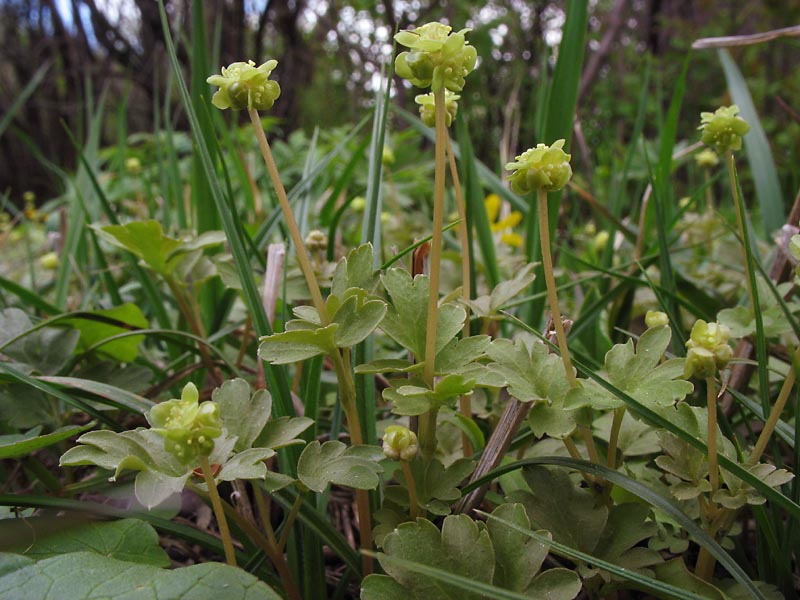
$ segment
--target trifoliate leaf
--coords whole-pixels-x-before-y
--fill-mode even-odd
[[[516,271],[513,279],[501,282],[491,291],[490,295],[481,296],[473,300],[463,300],[470,308],[475,315],[482,318],[496,319],[500,310],[511,300],[529,287],[535,278],[534,270],[536,265],[531,263]]]
[[[387,270],[382,276],[382,282],[388,293],[391,301],[385,317],[381,324],[383,331],[417,358],[417,362],[422,363],[425,358],[425,343],[427,331],[427,310],[429,286],[429,278],[420,274],[412,279],[408,271],[397,268]],[[436,341],[436,354],[461,331],[466,314],[463,308],[451,303],[445,303],[439,307],[437,322]]]
[[[379,475],[383,470],[379,462],[384,456],[382,450],[375,446],[355,446],[347,447],[344,443],[337,441],[328,441],[323,444],[315,441],[309,444],[304,450],[299,459],[297,468],[299,480],[310,489],[317,492],[323,492],[329,483],[360,489],[375,489],[379,482]]]
[[[272,405],[272,398],[267,390],[259,390],[253,393],[248,382],[243,379],[237,378],[226,382],[212,392],[212,400],[218,403],[220,407],[220,416],[223,426],[229,434],[236,437],[235,451],[240,451],[250,448],[261,433],[270,417]]]
[[[298,436],[315,422],[311,419],[306,417],[282,417],[275,419],[271,419],[262,430],[261,433],[255,442],[253,446],[277,449],[290,445],[305,443]]]
[[[497,586],[514,591],[523,592],[528,588],[540,569],[548,553],[547,546],[499,521],[488,519],[486,526],[495,551],[496,568],[494,582]],[[513,523],[523,529],[529,530],[531,526],[523,505],[515,503],[509,503],[498,506],[491,514],[502,519]],[[550,537],[546,531],[541,533]]]
[[[270,448],[250,448],[233,455],[221,468],[215,478],[217,481],[232,481],[238,479],[264,479],[267,472],[267,468],[264,461],[275,455],[275,451]]]
[[[366,300],[363,294],[353,294],[346,299],[332,317],[332,322],[339,325],[334,334],[334,343],[341,348],[348,348],[354,346],[364,340],[375,330],[386,314],[387,306],[383,300],[377,299]]]
[[[683,379],[684,359],[672,359],[659,363],[670,341],[671,333],[668,327],[650,328],[641,336],[634,352],[633,340],[629,340],[624,344],[615,345],[605,356],[605,366],[608,382],[650,408],[657,406],[668,406],[683,400],[687,394],[693,391],[693,385]],[[624,402],[593,380],[580,380],[579,385],[567,394],[565,405],[567,409],[571,409],[586,406],[601,410],[618,408],[624,406]]]
[[[626,411],[624,414],[619,432],[617,445],[618,449],[623,455],[628,457],[641,456],[658,453],[661,449],[656,429],[641,421],[637,420]],[[608,443],[614,416],[613,412],[607,412],[594,421],[593,426],[595,436]]]
[[[494,553],[488,533],[480,528],[466,515],[452,515],[445,518],[441,531],[429,521],[419,518],[416,523],[402,523],[384,539],[385,555],[378,555],[381,565],[388,575],[405,590],[404,598],[419,600],[450,600],[457,598],[468,600],[479,600],[483,595],[469,592],[391,562],[392,556],[486,583],[491,583],[494,572]],[[364,583],[362,598],[385,598],[378,595],[378,590],[392,589],[392,584],[371,581],[369,577]]]
[[[337,351],[336,344],[334,340],[339,324],[333,323],[327,326],[311,329],[306,328],[290,330],[260,338],[258,353],[259,357],[266,362],[277,365],[295,363],[322,354],[331,354]]]
[[[351,251],[347,256],[339,261],[334,272],[331,288],[331,295],[342,298],[347,290],[353,288],[359,288],[369,294],[374,293],[379,282],[378,272],[374,268],[374,256],[372,244],[366,243]]]
[[[608,517],[608,508],[591,493],[576,486],[566,471],[535,466],[525,468],[523,473],[530,490],[513,492],[509,497],[509,501],[522,503],[533,527],[550,531],[554,540],[590,554],[597,546],[599,537],[605,527]]]
[[[652,576],[652,570],[648,568],[663,562],[659,552],[637,545],[657,533],[657,527],[654,521],[649,520],[650,508],[642,504],[635,503],[612,507],[608,519],[593,554],[597,557],[630,570]],[[580,570],[584,577],[589,577],[597,570],[587,565],[582,565]],[[600,574],[606,581],[612,578],[610,574],[600,570]]]
[[[464,368],[485,355],[486,351],[490,344],[491,339],[485,335],[473,336],[462,339],[453,339],[443,348],[438,353],[436,357],[435,370],[436,375],[440,375],[463,372]]]
[[[542,400],[556,400],[562,398],[568,387],[562,361],[557,355],[549,354],[546,347],[539,343],[533,343],[530,349],[521,339],[514,342],[504,339],[496,339],[487,350],[487,354],[494,362],[490,364],[490,368],[498,371],[507,379],[508,393],[522,402],[530,402]]]
[[[448,402],[464,395],[471,394],[477,381],[460,374],[451,374],[437,380],[433,389],[428,388],[421,379],[403,380],[394,381],[392,386],[383,391],[383,398],[392,403],[392,412],[399,415],[420,415],[433,409],[437,409]],[[409,380],[411,384],[404,383]]]

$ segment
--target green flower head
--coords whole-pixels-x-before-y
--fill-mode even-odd
[[[181,398],[160,403],[151,409],[148,418],[153,430],[165,438],[165,449],[172,454],[183,464],[193,463],[199,456],[208,456],[214,448],[214,439],[223,434],[218,404],[212,401],[198,402],[199,396],[198,391],[194,384],[188,383],[182,390]]]
[[[717,323],[708,323],[703,320],[697,320],[692,329],[689,340],[686,344],[688,350],[684,373],[685,378],[693,376],[700,378],[712,377],[717,371],[725,368],[732,357],[733,352],[728,343],[730,332],[727,326]]]
[[[420,117],[423,122],[430,127],[435,127],[435,101],[433,92],[416,96],[415,101],[419,106]],[[461,97],[449,90],[445,90],[445,123],[448,128],[455,119],[458,109],[458,101]]]
[[[406,427],[398,425],[391,425],[385,428],[383,439],[383,450],[385,455],[389,458],[396,460],[410,461],[415,457],[418,451],[418,442],[416,434]]]
[[[429,87],[435,92],[445,88],[455,92],[461,91],[465,83],[465,78],[475,67],[477,56],[475,48],[469,45],[465,38],[465,34],[470,29],[463,29],[456,33],[451,33],[452,28],[441,23],[431,22],[410,31],[400,31],[395,36],[395,41],[411,50],[402,52],[396,58],[395,66],[397,74],[418,87],[424,88]]]
[[[713,113],[707,112],[701,112],[701,124],[698,129],[702,131],[701,141],[705,144],[714,148],[721,155],[731,151],[741,149],[743,136],[749,131],[749,125],[745,120],[738,116],[739,108],[735,104],[728,107],[721,107]]]
[[[529,193],[533,190],[542,190],[548,192],[557,191],[564,187],[571,177],[572,171],[569,162],[572,156],[563,151],[565,140],[560,138],[550,146],[541,143],[516,157],[515,162],[509,162],[504,169],[514,171],[509,178],[511,188],[515,193],[523,195]]]
[[[279,84],[268,78],[277,65],[277,60],[270,60],[257,67],[252,60],[247,62],[236,62],[221,69],[221,75],[214,75],[207,78],[207,83],[221,88],[213,95],[212,102],[219,109],[231,108],[235,110],[251,109],[262,110],[270,109],[281,92]]]

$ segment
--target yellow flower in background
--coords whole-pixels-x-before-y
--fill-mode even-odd
[[[513,211],[504,218],[499,219],[501,200],[499,196],[495,194],[489,194],[484,201],[492,233],[500,234],[500,240],[507,245],[514,247],[520,247],[523,242],[522,236],[512,231],[510,231],[522,221],[522,214],[518,211]]]

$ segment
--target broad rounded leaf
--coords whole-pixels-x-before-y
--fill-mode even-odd
[[[18,600],[86,600],[104,598],[123,598],[127,600],[162,600],[166,598],[184,598],[198,600],[281,600],[280,596],[255,577],[240,569],[217,563],[207,563],[169,570],[119,560],[87,552],[73,552],[35,562],[31,560],[21,560],[18,555],[0,553],[0,597]]]

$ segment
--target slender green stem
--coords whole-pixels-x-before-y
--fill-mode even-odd
[[[409,461],[401,460],[401,467],[406,481],[409,497],[410,513],[410,518],[415,522],[419,514],[419,505],[414,478],[411,470]]]
[[[174,297],[178,305],[179,309],[185,318],[191,331],[195,336],[205,341],[206,335],[204,326],[197,310],[197,305],[189,300],[178,282],[171,276],[165,276],[164,278]],[[205,344],[199,343],[198,348],[201,358],[207,369],[208,373],[212,380],[220,385],[223,379],[212,359],[208,348]]]
[[[568,381],[571,389],[577,385],[577,381],[572,364],[559,308],[550,247],[549,222],[547,199],[547,193],[540,189],[537,193],[538,219],[544,272],[547,290],[547,294],[560,353]]]
[[[340,400],[348,422],[352,445],[363,445],[363,440],[352,372],[349,365],[349,349],[344,348],[329,355],[333,361],[339,385]],[[362,554],[362,568],[364,577],[373,571],[373,558],[371,554],[367,554],[371,549],[371,511],[368,490],[355,490],[356,498],[356,509],[359,523],[360,543]]]
[[[795,375],[794,368],[791,366],[789,371],[771,411],[769,416],[762,430],[752,453],[748,461],[749,466],[758,463],[769,441],[786,404],[795,381]]]
[[[200,464],[204,478],[208,488],[208,493],[220,532],[227,564],[232,566],[236,566],[236,558],[231,536],[227,520],[217,488],[213,473],[207,456],[200,456]]]
[[[469,237],[467,224],[465,204],[450,136],[447,135],[447,153],[450,173],[455,193],[460,222],[458,229],[461,249],[462,279],[462,298],[468,301],[471,297],[471,289],[470,272],[471,268],[470,259]],[[469,396],[461,396],[459,400],[459,412],[467,419],[472,419],[471,401]],[[474,452],[468,435],[462,432],[462,439],[463,455],[470,458]],[[463,328],[463,337],[470,337],[470,322],[468,305],[465,301],[464,306],[467,313]]]
[[[278,547],[280,551],[283,551],[287,543],[295,520],[301,508],[303,499],[302,494],[298,494],[294,502],[290,511],[285,520],[280,538],[278,541]]]
[[[435,110],[435,163],[432,236],[431,240],[430,259],[429,292],[427,312],[425,350],[423,376],[427,385],[432,389],[434,385],[439,294],[442,245],[442,233],[444,217],[444,203],[447,136],[445,113],[444,88],[434,92]],[[436,447],[436,411],[430,411],[419,418],[419,445],[425,461],[429,462]]]
[[[719,473],[717,451],[717,405],[716,382],[714,375],[706,378],[708,414],[708,452],[709,478],[711,485],[710,496],[712,499],[719,487]]]
[[[287,596],[288,600],[302,600],[292,574],[285,557],[278,549],[263,499],[259,503],[258,496],[262,493],[262,489],[253,489],[257,499],[257,503],[265,528],[267,536],[262,535],[255,525],[246,519],[232,506],[228,503],[223,501],[222,506],[225,513],[237,527],[265,552],[275,568],[280,578]]]
[[[743,259],[746,272],[746,279],[751,308],[755,312],[757,305],[755,299],[755,291],[751,284],[751,280],[754,280],[755,276],[751,269],[751,261],[748,260],[747,251],[747,232],[745,226],[745,208],[741,197],[738,192],[738,187],[736,182],[735,165],[735,160],[733,152],[729,151],[727,154],[727,161],[730,185],[736,209],[737,222],[739,233],[743,243],[742,248]]]
[[[616,469],[617,450],[619,435],[625,413],[625,407],[620,407],[615,410],[611,429],[610,433],[608,451],[607,464],[610,469]]]
[[[564,445],[571,457],[578,460],[583,460],[583,456],[581,456],[580,452],[571,437],[564,437],[563,440]]]
[[[299,264],[312,297],[312,301],[320,316],[320,320],[323,326],[329,325],[330,319],[302,237],[277,168],[257,110],[250,107],[248,111],[255,130],[260,149],[280,205],[286,225],[295,248]]]
[[[435,370],[436,338],[437,328],[440,273],[442,246],[442,233],[444,217],[444,205],[447,135],[445,118],[444,87],[434,93],[435,105],[435,119],[436,129],[433,214],[432,235],[430,257],[430,281],[426,328],[425,359],[423,372],[425,381],[432,387]]]
[[[330,354],[329,355],[333,363],[337,378],[339,389],[339,398],[347,420],[351,438],[353,445],[361,445],[364,443],[360,423],[360,419],[357,407],[355,386],[352,373],[349,367],[349,349],[345,348]]]
[[[711,179],[709,171],[706,169],[704,169],[704,177],[706,186],[706,190],[705,194],[706,198],[706,209],[708,214],[713,214],[714,208],[713,196],[713,192],[712,187],[710,183]]]
[[[419,447],[422,453],[423,460],[425,464],[429,463],[433,458],[437,445],[436,431],[438,414],[438,408],[419,416],[419,430],[418,435]]]

